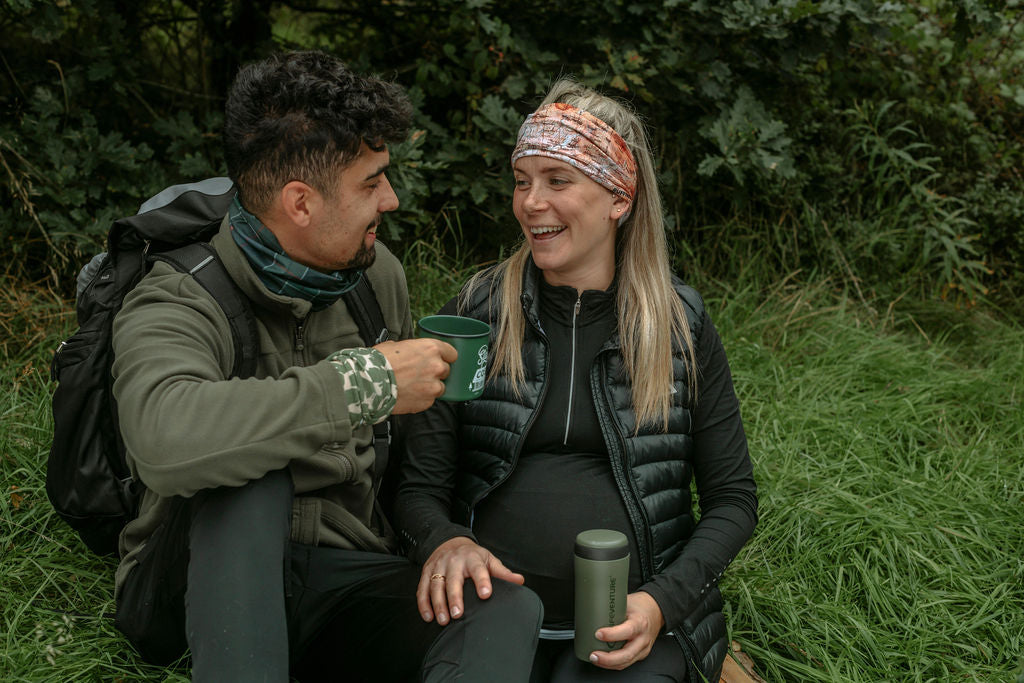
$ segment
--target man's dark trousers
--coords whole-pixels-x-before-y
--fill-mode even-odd
[[[166,665],[191,648],[194,681],[288,681],[289,673],[304,681],[527,681],[543,616],[540,601],[531,591],[495,579],[492,597],[482,601],[467,583],[465,616],[444,627],[421,621],[414,598],[420,570],[404,557],[289,543],[292,485],[287,470],[279,470],[241,487],[212,489],[176,502],[168,521],[153,534],[124,585],[118,605],[117,624],[147,660]]]

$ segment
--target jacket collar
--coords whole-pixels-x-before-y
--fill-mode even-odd
[[[535,264],[531,255],[527,259],[522,278],[522,288],[520,299],[528,323],[544,336],[543,329],[540,322],[539,300],[540,280],[543,272]],[[620,345],[620,339],[617,329],[602,346],[598,352],[613,349],[618,349]]]
[[[248,260],[231,237],[228,218],[226,215],[218,232],[211,241],[211,245],[215,248],[229,275],[254,305],[279,315],[286,315],[303,320],[310,313],[312,306],[308,300],[271,293],[262,283]]]

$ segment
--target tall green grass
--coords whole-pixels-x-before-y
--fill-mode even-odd
[[[752,279],[732,284],[697,278],[727,349],[741,403],[759,487],[761,521],[753,538],[732,565],[723,584],[732,635],[753,658],[760,674],[769,681],[1013,681],[1024,649],[1024,329],[980,313],[966,314],[943,304],[877,304],[843,296],[824,284],[785,282],[761,287]],[[44,470],[50,435],[48,360],[54,345],[74,324],[64,305],[3,282],[0,424],[0,602],[2,606],[0,681],[187,680],[187,667],[156,668],[140,663],[111,624],[113,560],[95,559],[54,516],[44,496]],[[415,316],[436,310],[473,269],[447,256],[436,239],[425,239],[404,250]]]
[[[2,280],[0,286],[4,294],[0,317],[0,383],[0,521],[0,603],[4,614],[0,626],[0,681],[47,681],[188,680],[186,670],[168,671],[139,662],[113,627],[107,615],[113,612],[112,577],[115,561],[92,556],[71,531],[58,520],[47,500],[44,487],[46,461],[51,435],[49,359],[61,338],[73,328],[73,316],[68,306],[43,291],[27,289],[9,280]]]
[[[831,681],[1011,681],[1024,649],[1024,333],[1020,328],[944,307],[941,315],[900,315],[898,306],[884,327],[860,303],[831,296],[814,287],[792,287],[772,291],[728,290],[713,293],[711,307],[722,330],[739,393],[759,485],[761,519],[754,538],[732,566],[724,589],[731,607],[733,632],[770,680]]]

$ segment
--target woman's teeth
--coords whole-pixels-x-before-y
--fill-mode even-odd
[[[565,229],[564,225],[560,226],[549,226],[531,227],[530,230],[531,234],[538,235],[548,233],[557,232]]]

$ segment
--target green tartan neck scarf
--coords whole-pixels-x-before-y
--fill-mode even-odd
[[[362,268],[323,273],[296,262],[286,255],[273,233],[256,217],[244,209],[236,195],[232,202],[229,212],[230,233],[234,241],[246,256],[261,281],[272,293],[299,298],[310,301],[314,310],[321,310],[332,304],[357,284],[362,274]]]

